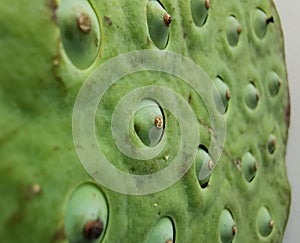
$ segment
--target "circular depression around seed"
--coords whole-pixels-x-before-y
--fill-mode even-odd
[[[263,38],[266,34],[268,25],[274,22],[273,17],[268,17],[266,13],[262,10],[260,9],[256,9],[253,15],[253,26],[255,33],[258,38]]]
[[[108,210],[106,201],[104,195],[96,185],[91,183],[84,183],[75,189],[71,195],[68,201],[67,206],[65,213],[65,233],[67,238],[69,242],[73,243],[78,242],[84,243],[85,242],[94,242],[96,239],[98,243],[103,237],[107,225],[108,217]]]
[[[160,49],[164,49],[167,45],[169,37],[169,27],[172,21],[171,15],[167,13],[160,2],[155,0],[149,0],[147,6],[147,21],[150,37],[154,44]]]
[[[226,34],[229,45],[234,47],[235,46],[238,44],[239,38],[242,31],[241,25],[240,24],[238,20],[233,16],[229,16],[226,20]]]
[[[254,84],[252,83],[250,83],[245,87],[244,92],[245,102],[247,106],[251,109],[255,109],[258,103],[260,96],[259,98],[259,94]]]
[[[229,99],[230,101],[231,95],[230,90],[226,83],[219,77],[218,77],[213,81],[218,91],[218,94],[216,94],[215,101],[218,111],[222,113],[225,113],[228,107]],[[221,104],[220,102],[220,97],[222,102]]]
[[[277,73],[273,72],[270,73],[269,73],[268,77],[267,77],[269,93],[270,93],[272,97],[273,96],[277,95],[281,86],[281,82],[282,82],[279,77]]]
[[[164,217],[160,219],[159,220],[154,226],[151,231],[146,242],[149,243],[171,243],[175,242],[174,234],[175,236],[174,228],[172,220],[168,217]]]
[[[243,155],[241,163],[242,170],[244,177],[247,182],[251,182],[254,178],[256,174],[257,168],[257,163],[255,157],[249,152],[247,152]]]
[[[200,27],[203,26],[206,22],[208,15],[208,11],[210,7],[210,0],[191,0],[190,2],[190,6],[193,20],[196,26]]]
[[[67,55],[70,60],[77,68],[81,69],[85,69],[89,67],[93,63],[97,56],[99,51],[100,41],[100,28],[98,20],[96,14],[91,6],[88,1],[84,0],[65,0],[60,2],[57,12],[57,19],[60,30],[61,38],[64,49]]]
[[[213,161],[207,152],[207,149],[203,147],[205,146],[200,146],[198,151],[196,155],[195,162],[195,170],[197,178],[201,187],[204,188],[207,186],[210,178],[211,172],[213,169],[215,165]]]
[[[272,231],[272,230],[274,227],[274,222],[271,218],[271,216],[268,209],[264,206],[262,206],[259,210],[257,214],[257,226],[259,234],[263,236],[263,237],[267,237]]]
[[[164,131],[164,116],[160,107],[157,102],[149,99],[146,99],[141,102],[134,115],[134,128],[136,133],[140,139],[146,146],[150,146],[152,147],[156,145],[161,141]]]
[[[237,233],[237,228],[236,226],[233,218],[232,215],[229,210],[226,209],[222,211],[220,218],[220,226],[219,224],[220,230],[220,234],[221,242],[224,243],[228,243],[232,242],[234,238]]]

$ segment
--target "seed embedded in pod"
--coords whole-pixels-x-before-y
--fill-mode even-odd
[[[196,26],[200,27],[204,25],[206,22],[208,16],[208,12],[210,8],[210,0],[191,0],[190,2],[190,6],[193,20]]]
[[[269,24],[274,22],[274,20],[272,16],[270,17],[268,17],[266,13],[262,10],[260,9],[256,9],[253,18],[253,24],[255,33],[258,38],[262,38],[266,35],[267,29],[267,28]]]
[[[253,83],[249,83],[245,88],[244,91],[245,101],[247,106],[251,109],[255,109],[258,103],[260,97],[258,92],[256,88]]]
[[[160,49],[164,49],[167,45],[169,37],[169,27],[172,21],[171,15],[167,13],[160,2],[155,0],[149,0],[147,6],[147,20],[150,37],[154,44]]]
[[[198,147],[200,147],[196,155],[195,162],[195,170],[197,178],[201,187],[203,188],[207,187],[210,177],[212,171],[215,165],[213,161],[207,152],[207,150],[203,148],[205,146],[201,145]]]
[[[163,136],[165,123],[164,120],[164,116],[162,111],[158,103],[150,99],[143,99],[139,105],[134,115],[134,127],[135,131],[142,142],[147,146],[153,147],[158,144],[161,140]]]
[[[168,217],[164,217],[160,219],[159,220],[156,224],[155,224],[150,233],[146,242],[149,243],[170,243],[175,242],[174,235],[175,235],[174,228],[172,220]]]
[[[267,147],[270,154],[273,154],[276,148],[277,140],[275,136],[276,135],[271,134],[268,139],[268,142]]]
[[[57,12],[57,17],[58,25],[60,29],[61,38],[64,50],[66,54],[70,60],[77,68],[81,69],[85,69],[91,66],[95,60],[98,55],[99,51],[100,41],[100,27],[97,16],[89,2],[85,0],[65,0],[60,2]]]
[[[222,113],[226,112],[231,95],[230,90],[226,83],[219,77],[218,76],[215,80],[214,78],[214,83],[218,92],[218,93],[215,94],[215,101],[217,108],[220,113]],[[221,97],[222,104],[221,105],[219,101]]]
[[[257,223],[258,231],[263,237],[267,237],[272,231],[274,227],[274,222],[271,218],[269,211],[265,206],[262,206],[259,210],[257,214]]]
[[[247,182],[251,182],[254,178],[256,174],[257,169],[257,165],[258,166],[255,158],[250,152],[246,152],[243,156],[241,162],[241,166],[244,177]]]
[[[239,38],[242,31],[241,25],[240,24],[238,20],[233,16],[229,16],[226,21],[226,29],[227,39],[229,44],[234,47],[235,46],[238,44]]]
[[[279,77],[277,73],[273,72],[272,72],[268,75],[267,80],[268,78],[268,85],[269,91],[271,95],[272,96],[273,96],[277,95],[281,86],[282,82]]]
[[[224,243],[228,243],[232,242],[234,238],[237,233],[238,232],[237,227],[232,216],[232,215],[229,210],[226,209],[222,211],[220,218],[220,234],[221,242]]]
[[[103,238],[105,230],[107,226],[108,216],[108,209],[105,197],[99,188],[95,184],[91,183],[85,183],[78,186],[73,192],[70,197],[68,201],[66,210],[65,215],[65,233],[68,241],[72,243],[79,242],[85,243],[86,242],[94,242],[96,239],[98,243]]]

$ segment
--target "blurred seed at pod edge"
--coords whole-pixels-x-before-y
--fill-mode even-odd
[[[73,243],[82,242],[82,243],[89,242],[94,242],[95,239],[99,242],[99,240],[103,239],[108,220],[108,209],[107,205],[106,200],[103,194],[96,184],[90,183],[85,183],[78,186],[73,192],[70,197],[68,201],[66,210],[65,215],[65,233],[69,242]]]
[[[163,7],[159,1],[153,0],[149,0],[147,6],[147,20],[150,37],[154,44],[160,49],[164,49],[167,45],[169,37],[169,27],[172,21],[172,17],[171,16]]]
[[[274,22],[274,20],[272,16],[270,17],[268,17],[264,11],[260,9],[256,9],[253,18],[253,24],[255,33],[258,38],[262,38],[266,35],[267,29],[267,28],[269,24]]]
[[[164,217],[160,219],[159,220],[153,227],[150,233],[146,242],[147,243],[171,243],[175,242],[174,236],[175,234],[172,220],[168,217]]]
[[[57,12],[57,19],[60,30],[61,37],[63,48],[66,54],[70,60],[77,68],[81,69],[85,69],[92,65],[98,55],[99,51],[100,43],[100,26],[96,14],[93,9],[89,2],[85,0],[65,0],[60,2]]]
[[[150,99],[145,99],[140,103],[138,108],[134,115],[134,128],[136,133],[142,142],[147,146],[153,147],[159,143],[163,135],[164,131],[164,116],[161,109],[158,104],[154,101]]]

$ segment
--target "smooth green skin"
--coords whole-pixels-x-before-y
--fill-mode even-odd
[[[220,242],[219,222],[222,211],[227,208],[231,211],[238,229],[234,242],[281,242],[288,216],[290,204],[290,188],[287,178],[285,160],[289,114],[288,88],[282,34],[278,15],[271,1],[213,1],[206,24],[200,28],[193,24],[189,1],[172,1],[161,0],[163,4],[173,19],[167,50],[179,53],[190,58],[200,65],[212,79],[220,74],[230,89],[231,97],[227,112],[227,136],[223,153],[211,176],[208,188],[201,189],[193,166],[183,178],[165,191],[145,196],[129,196],[120,194],[101,187],[107,199],[109,219],[103,242],[144,242],[161,216],[167,215],[173,219],[176,242]],[[91,1],[99,20],[101,35],[100,51],[92,65],[84,71],[77,69],[68,59],[60,44],[60,31],[53,17],[52,1],[13,1],[3,0],[1,4],[0,27],[0,112],[1,116],[0,147],[0,239],[5,242],[67,242],[63,229],[67,202],[72,192],[80,183],[92,180],[80,163],[73,144],[71,126],[73,106],[76,94],[85,79],[96,67],[118,54],[145,48],[157,49],[150,39],[147,23],[146,0],[121,1],[117,0],[105,1],[95,0]],[[104,101],[106,109],[103,113],[112,114],[117,99],[137,85],[161,83],[177,91],[188,100],[199,119],[199,128],[203,145],[208,147],[210,139],[208,112],[203,107],[203,103],[189,87],[173,77],[149,73],[142,73],[115,86]],[[253,28],[253,13],[258,6],[274,18],[274,24],[270,24],[264,38],[258,39]],[[259,169],[253,182],[248,184],[244,179],[239,162],[245,152],[250,150],[257,160]],[[276,226],[268,237],[261,237],[257,230],[256,217],[259,210],[263,205],[267,206]],[[164,164],[163,156],[176,153],[180,137],[178,125],[170,114],[166,114],[169,144],[160,160]],[[237,47],[229,46],[226,31],[226,19],[234,14],[242,27]],[[252,80],[262,97],[254,110],[248,108],[244,101],[244,89]],[[265,75],[274,70],[283,82],[276,96],[271,96]],[[117,161],[121,156],[108,138],[104,149]],[[266,146],[271,133],[277,137],[276,150],[271,155]],[[156,170],[156,161],[150,161],[147,168],[139,164],[135,169],[138,173]],[[118,162],[120,168],[130,171],[130,159],[123,158],[126,163]],[[32,186],[37,182],[41,187],[41,193],[32,192]]]
[[[169,241],[174,239],[173,235],[174,235],[173,229],[173,225],[171,219],[167,217],[164,217],[160,219],[159,220],[153,227],[152,231],[149,236],[149,237],[146,242],[149,243],[165,243]]]

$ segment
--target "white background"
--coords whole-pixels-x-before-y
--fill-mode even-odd
[[[289,180],[292,187],[292,204],[289,221],[286,230],[283,243],[295,243],[300,242],[299,235],[300,237],[300,161],[300,126],[299,128],[300,120],[300,97],[299,93],[300,89],[300,71],[300,13],[300,1],[294,0],[274,0],[278,11],[281,17],[281,21],[285,40],[285,49],[291,97],[291,125],[289,133],[289,139],[287,153],[287,165]]]

